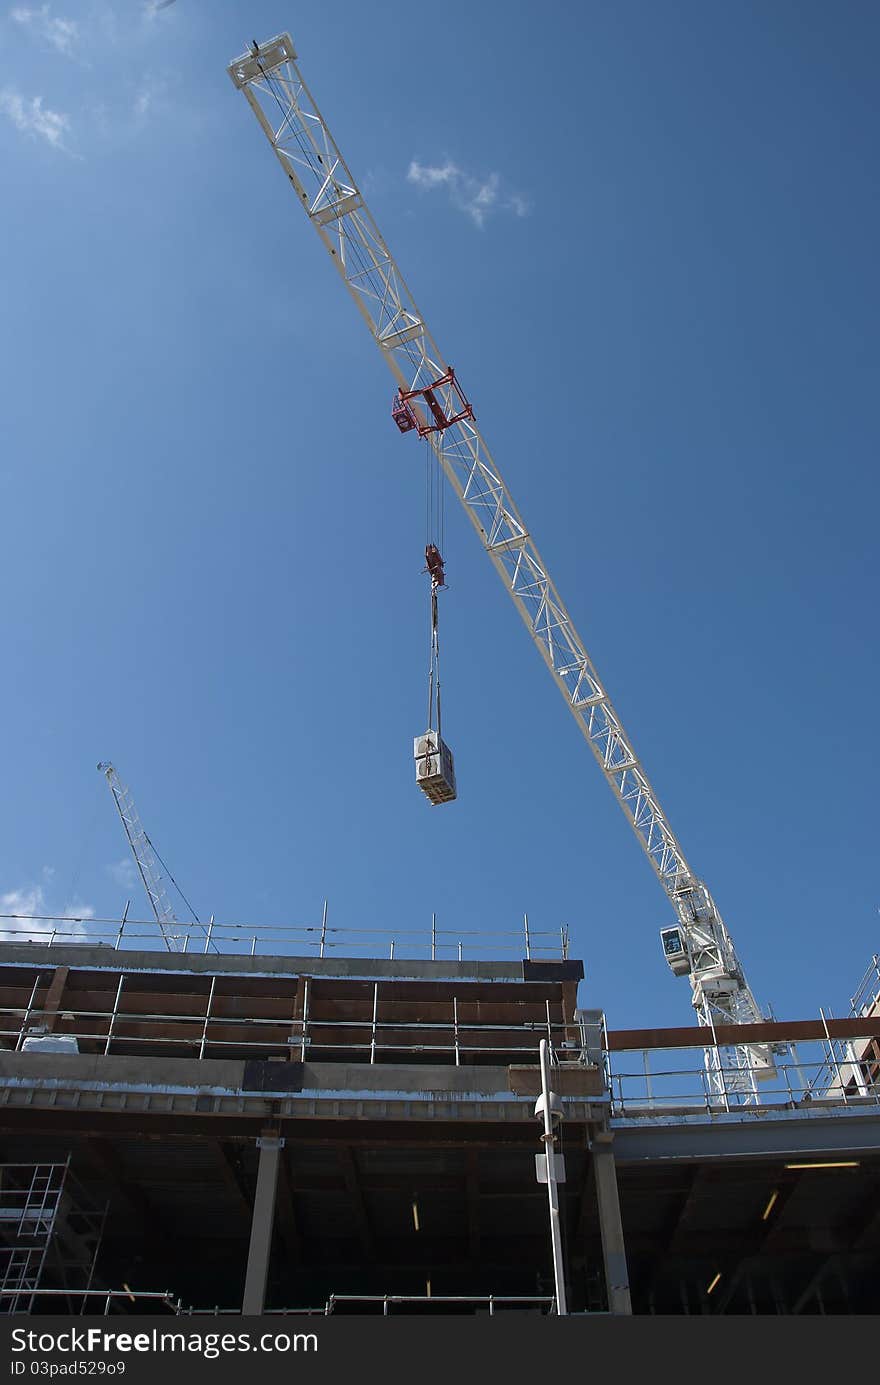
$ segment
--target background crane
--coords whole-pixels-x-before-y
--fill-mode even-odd
[[[691,868],[593,664],[481,434],[463,388],[437,346],[299,70],[289,33],[247,50],[227,68],[234,86],[244,93],[305,212],[319,236],[398,384],[391,415],[401,432],[414,431],[427,438],[632,827],[678,919],[675,925],[661,929],[661,947],[674,974],[690,976],[692,999],[700,1024],[750,1024],[763,1019],[727,928],[706,885]],[[752,1043],[728,1050],[747,1087],[755,1074],[773,1071],[769,1049]]]
[[[169,951],[178,952],[186,949],[186,935],[177,919],[164,883],[165,874],[184,899],[195,921],[199,921],[156,851],[141,822],[130,790],[120,779],[112,763],[100,762],[97,767],[106,777],[133,856],[162,936]]]

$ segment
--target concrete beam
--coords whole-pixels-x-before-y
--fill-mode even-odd
[[[260,1154],[242,1309],[242,1315],[261,1315],[265,1306],[265,1293],[270,1260],[280,1153],[285,1141],[275,1133],[265,1132],[257,1141]]]
[[[295,1065],[285,1062],[261,1064],[266,1073],[258,1086],[251,1071],[255,1064],[235,1060],[0,1052],[0,1125],[8,1123],[3,1110],[26,1109],[29,1118],[40,1108],[123,1113],[129,1108],[145,1116],[247,1116],[264,1122],[275,1115],[297,1118],[340,1118],[425,1121],[449,1124],[503,1121],[522,1128],[533,1123],[533,1101],[510,1091],[506,1066],[387,1064],[306,1063],[296,1080],[303,1090],[292,1092],[283,1080]],[[567,1118],[576,1121],[600,1121],[608,1107],[585,1098],[562,1095]]]
[[[45,967],[65,965],[87,970],[164,973],[182,972],[192,974],[258,976],[309,976],[347,979],[511,981],[519,988],[523,982],[523,963],[519,961],[474,960],[468,961],[443,961],[365,958],[361,959],[219,954],[173,953],[146,950],[118,951],[107,946],[55,945],[23,942],[0,944],[0,964]]]
[[[614,1315],[631,1315],[632,1307],[622,1223],[619,1202],[612,1133],[599,1131],[590,1142],[596,1188],[609,1312]]]
[[[633,1163],[642,1161],[711,1160],[754,1157],[778,1159],[880,1153],[880,1105],[832,1108],[814,1104],[791,1111],[745,1108],[742,1115],[706,1117],[686,1114],[649,1116],[642,1119],[612,1119],[617,1162]]]

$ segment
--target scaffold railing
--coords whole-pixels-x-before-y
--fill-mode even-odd
[[[331,1293],[323,1310],[325,1316],[348,1312],[366,1313],[375,1312],[387,1317],[397,1312],[413,1311],[421,1314],[433,1312],[463,1314],[483,1312],[490,1316],[509,1311],[529,1312],[552,1316],[555,1310],[555,1299],[551,1296],[394,1294],[372,1295],[338,1294]]]
[[[230,955],[346,957],[449,961],[480,960],[568,960],[570,937],[567,924],[551,929],[535,929],[525,915],[521,927],[506,929],[442,928],[434,916],[428,926],[381,929],[330,925],[325,906],[320,923],[299,925],[231,923],[211,919],[205,924],[179,924],[179,952]],[[78,917],[64,915],[0,913],[0,944],[29,942],[45,946],[90,946],[123,950],[168,951],[155,920],[133,919],[125,911],[120,918]]]
[[[375,1005],[369,1019],[324,1019],[221,1015],[216,1020],[224,1037],[212,1032],[211,991],[204,1012],[120,1012],[121,987],[115,987],[112,1010],[65,1010],[65,1027],[77,1030],[74,1051],[85,1053],[227,1059],[283,1057],[316,1064],[339,1062],[373,1064],[411,1062],[462,1065],[534,1064],[538,1040],[548,1038],[556,1065],[600,1065],[612,1115],[688,1112],[731,1113],[744,1109],[880,1106],[880,1081],[868,1061],[856,1059],[876,1043],[877,1020],[866,1021],[866,1033],[839,1043],[834,1039],[834,1022],[822,1015],[812,1026],[819,1036],[790,1043],[788,1056],[776,1063],[773,1078],[762,1083],[758,1102],[744,1103],[739,1068],[725,1065],[725,1044],[716,1044],[707,1058],[704,1046],[653,1043],[640,1046],[604,1029],[598,1041],[578,1024],[552,1017],[548,1003],[543,1021],[462,1022],[454,995],[448,1021],[379,1019]],[[0,1007],[0,1036],[11,1051],[40,1047],[26,1042],[41,1025],[39,1009]],[[125,1032],[125,1018],[146,1032]],[[160,1032],[163,1025],[174,1026],[171,1035]]]
[[[302,1316],[313,1317],[347,1313],[392,1315],[406,1311],[452,1313],[466,1315],[478,1313],[493,1316],[516,1311],[552,1315],[555,1301],[552,1296],[391,1294],[377,1295],[331,1294],[322,1305],[311,1307],[277,1307],[263,1309],[263,1316],[295,1317]],[[72,1300],[80,1303],[77,1313],[104,1316],[122,1311],[138,1314],[166,1313],[177,1317],[217,1317],[240,1316],[242,1310],[237,1307],[203,1307],[187,1306],[170,1291],[147,1291],[128,1287],[121,1289],[81,1289],[41,1288],[34,1293],[35,1306],[60,1313],[59,1300]],[[3,1306],[15,1291],[0,1288],[0,1311],[10,1311]]]
[[[851,1000],[850,1013],[852,1017],[860,1017],[868,1014],[880,1004],[880,954],[874,954]]]
[[[586,1061],[577,1023],[553,1018],[548,1000],[543,1018],[523,1021],[469,1022],[460,1019],[458,997],[451,997],[448,1020],[379,1019],[376,1004],[369,1019],[321,1019],[308,1016],[284,1018],[212,1014],[213,986],[206,996],[206,1009],[200,1013],[124,1011],[119,1006],[125,994],[121,984],[113,989],[113,1009],[84,1009],[70,1002],[51,1034],[44,1033],[44,1021],[51,1016],[36,1006],[0,1006],[0,1037],[10,1051],[38,1051],[42,1047],[57,1052],[120,1054],[154,1053],[203,1059],[207,1057],[291,1057],[314,1062],[331,1061],[337,1057],[374,1064],[386,1061],[405,1061],[408,1054],[456,1065],[476,1060],[532,1063],[539,1040],[547,1037],[557,1062],[568,1063]],[[212,1032],[212,1024],[218,1027],[228,1038]],[[163,1027],[173,1026],[173,1034],[160,1032]],[[373,993],[378,995],[379,982],[374,982]],[[132,1025],[145,1032],[131,1032]]]
[[[59,1300],[80,1304],[75,1311],[79,1314],[96,1314],[105,1316],[121,1307],[126,1309],[129,1303],[136,1305],[134,1310],[149,1311],[166,1309],[176,1316],[187,1311],[169,1291],[145,1291],[133,1289],[59,1288],[39,1287],[33,1291],[31,1312],[42,1305],[60,1314],[63,1310],[59,1305]],[[17,1291],[0,1287],[0,1312],[17,1311],[7,1306],[9,1299],[15,1296]]]
[[[604,1061],[611,1116],[620,1118],[700,1114],[727,1114],[753,1118],[756,1113],[782,1110],[827,1110],[880,1106],[880,1082],[871,1081],[864,1064],[856,1062],[853,1055],[872,1040],[867,1036],[838,1046],[829,1037],[791,1043],[788,1058],[778,1058],[772,1079],[762,1082],[758,1100],[745,1102],[738,1079],[740,1070],[726,1066],[722,1060],[723,1046],[716,1046],[717,1067],[712,1065],[711,1080],[703,1051],[690,1046],[604,1048]]]

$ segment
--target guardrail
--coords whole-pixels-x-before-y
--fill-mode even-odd
[[[348,1305],[376,1305],[376,1312],[380,1304],[383,1316],[392,1315],[393,1308],[408,1305],[418,1305],[421,1312],[434,1309],[446,1310],[454,1304],[461,1313],[467,1308],[474,1309],[482,1308],[492,1317],[500,1310],[536,1311],[549,1316],[554,1311],[555,1301],[553,1297],[539,1296],[512,1296],[490,1295],[486,1296],[444,1295],[359,1295],[331,1294],[323,1311],[328,1316]]]
[[[51,947],[76,945],[132,950],[230,955],[325,956],[334,951],[337,956],[418,960],[466,960],[527,959],[567,959],[569,954],[569,929],[564,925],[552,930],[531,928],[527,916],[521,928],[502,930],[445,929],[437,927],[435,918],[428,928],[362,929],[329,925],[326,907],[319,925],[259,925],[219,922],[212,917],[207,924],[179,924],[170,949],[155,920],[131,919],[126,913],[119,919],[46,915],[0,914],[0,943],[31,942]]]
[[[41,1299],[56,1300],[61,1299],[71,1301],[82,1300],[79,1312],[84,1314],[88,1300],[90,1312],[108,1316],[113,1304],[124,1301],[136,1304],[147,1303],[160,1307],[167,1307],[170,1312],[178,1316],[185,1311],[169,1292],[130,1290],[116,1290],[69,1288],[33,1288],[26,1291],[0,1287],[0,1311],[14,1311],[2,1306],[4,1300],[26,1297],[32,1302],[29,1312],[33,1313],[33,1305]]]
[[[794,1034],[811,1028],[822,1032],[814,1037],[785,1040],[783,1023],[766,1026],[773,1046],[772,1061],[765,1070],[745,1069],[732,1058],[731,1043],[706,1044],[702,1031],[695,1031],[687,1043],[675,1042],[682,1031],[670,1031],[669,1043],[657,1042],[664,1031],[653,1031],[652,1042],[641,1045],[631,1037],[605,1033],[603,1056],[612,1117],[698,1112],[713,1113],[781,1107],[880,1105],[880,1065],[876,1055],[878,1023],[865,1020],[865,1033],[859,1034],[855,1021],[833,1021],[820,1012],[819,1023],[799,1021],[790,1027]]]
[[[458,1065],[475,1057],[498,1062],[533,1062],[540,1038],[547,1038],[563,1062],[581,1060],[581,1046],[570,1039],[573,1026],[554,1020],[499,1023],[463,1023],[458,1020],[454,1001],[450,1021],[354,1020],[287,1019],[204,1014],[155,1013],[65,1009],[65,1030],[57,1028],[51,1035],[40,1032],[42,1010],[0,1006],[0,1017],[15,1018],[15,1025],[0,1021],[0,1037],[12,1051],[39,1050],[40,1045],[27,1040],[52,1039],[46,1050],[107,1054],[161,1049],[171,1055],[197,1058],[230,1056],[239,1052],[249,1057],[290,1056],[291,1050],[301,1060],[322,1061],[322,1055],[345,1054],[345,1060],[375,1064],[391,1053],[397,1062],[406,1054],[435,1055],[437,1061]],[[126,1024],[142,1026],[179,1025],[175,1034],[120,1032],[117,1026]],[[210,1034],[212,1024],[236,1035],[225,1039]],[[76,1040],[67,1051],[57,1040]],[[470,1037],[486,1035],[486,1042],[470,1043]],[[277,1030],[294,1031],[279,1039]],[[393,1032],[395,1041],[382,1041]],[[412,1035],[413,1042],[405,1042],[404,1035]]]
[[[851,1000],[851,1016],[857,1016],[866,1015],[874,1009],[880,1001],[880,954],[874,954],[868,967]]]

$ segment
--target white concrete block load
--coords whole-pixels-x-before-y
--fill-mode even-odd
[[[414,753],[417,783],[431,803],[435,805],[453,800],[457,797],[453,754],[437,732],[429,729],[424,735],[416,737],[414,741]]]
[[[22,1051],[33,1051],[71,1054],[79,1054],[79,1048],[77,1038],[72,1035],[38,1034],[34,1033],[24,1038],[21,1045]]]

